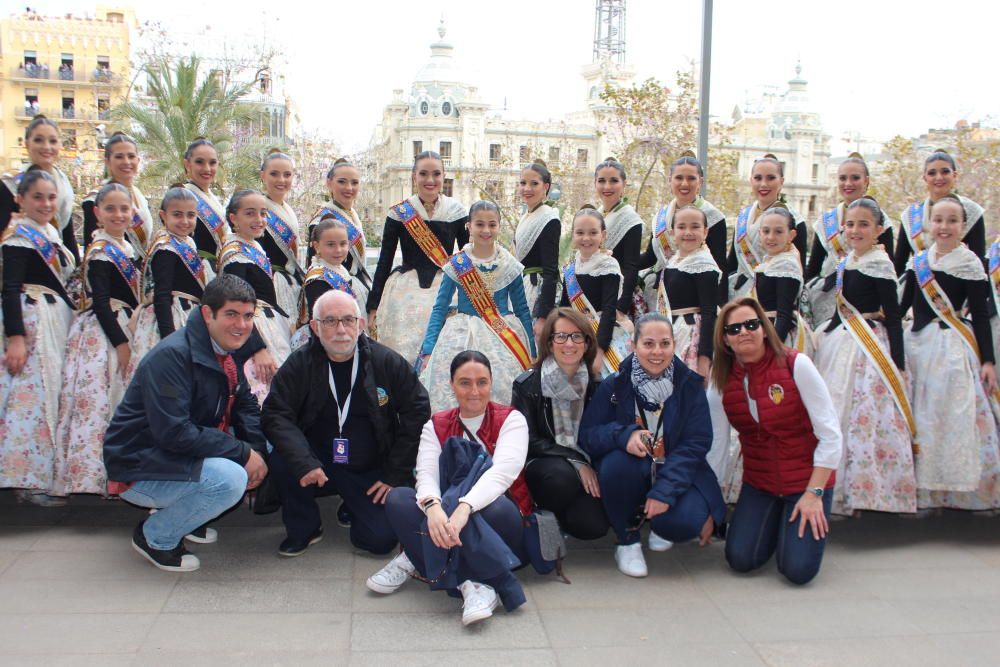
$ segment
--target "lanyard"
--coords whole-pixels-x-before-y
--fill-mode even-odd
[[[665,405],[661,405],[656,429],[653,433],[653,441],[655,442],[659,438],[662,431],[665,414]],[[647,422],[646,412],[640,403],[637,395],[636,397],[636,408],[642,424],[646,430],[649,430],[649,426]]]
[[[352,367],[350,388],[344,403],[343,408],[341,408],[332,368],[328,365],[329,383],[331,391],[335,400],[335,404],[338,410],[338,436],[342,436],[344,424],[346,423],[353,392],[353,388],[357,378],[358,368],[359,364],[358,359],[358,352],[355,351]]]

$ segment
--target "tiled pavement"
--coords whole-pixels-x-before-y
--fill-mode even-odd
[[[196,547],[203,569],[183,576],[156,571],[129,548],[129,538],[141,512],[120,502],[75,498],[67,508],[46,509],[16,505],[10,492],[0,492],[0,665],[357,665],[645,665],[1000,665],[1000,518],[953,512],[920,520],[871,515],[836,523],[820,577],[804,589],[785,584],[772,566],[748,577],[728,572],[719,543],[705,549],[683,544],[664,554],[646,554],[651,576],[644,580],[629,579],[615,570],[609,539],[596,544],[573,542],[565,569],[573,584],[522,572],[529,602],[511,615],[499,610],[492,619],[468,629],[460,626],[460,602],[412,581],[392,597],[380,597],[366,590],[363,580],[386,560],[355,553],[334,519],[335,500],[325,500],[326,538],[298,559],[280,559],[275,551],[284,533],[276,516],[258,517],[239,511],[219,523],[220,543]]]

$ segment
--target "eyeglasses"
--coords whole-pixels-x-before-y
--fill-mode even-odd
[[[757,318],[753,318],[745,321],[726,325],[722,328],[724,333],[729,336],[734,336],[739,334],[744,327],[745,327],[748,332],[756,331],[761,325],[761,320]]]
[[[328,329],[335,329],[338,324],[342,324],[346,329],[351,329],[357,325],[359,317],[349,315],[340,318],[334,317],[328,317],[318,320],[321,326]]]
[[[550,340],[555,343],[560,344],[564,344],[569,340],[577,344],[581,344],[585,342],[586,338],[584,334],[580,332],[569,333],[561,332],[552,333]]]

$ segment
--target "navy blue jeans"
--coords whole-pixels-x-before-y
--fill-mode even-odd
[[[637,518],[646,501],[646,497],[651,488],[650,459],[636,457],[623,450],[615,450],[603,457],[597,467],[601,496],[610,523],[621,545],[635,544],[640,540]],[[655,517],[649,523],[652,530],[665,539],[675,542],[682,542],[698,537],[711,513],[709,503],[697,488],[691,485],[666,512]]]
[[[797,584],[806,584],[818,575],[827,538],[817,540],[812,536],[811,526],[807,526],[803,537],[797,536],[801,519],[797,518],[793,524],[788,521],[802,493],[779,497],[761,491],[744,483],[729,526],[726,541],[725,554],[730,567],[737,572],[750,572],[766,564],[776,554],[777,568],[790,582]],[[824,513],[829,517],[833,493],[827,492],[823,498]]]

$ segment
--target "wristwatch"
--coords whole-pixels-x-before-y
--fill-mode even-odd
[[[808,492],[814,495],[819,498],[823,497],[825,490],[821,487],[808,488]]]

